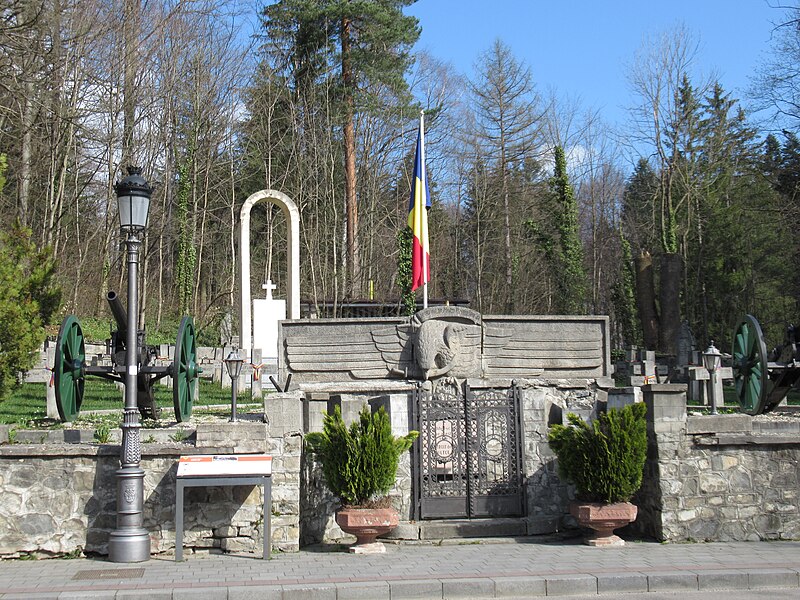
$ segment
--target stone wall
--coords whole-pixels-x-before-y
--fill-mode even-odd
[[[119,464],[119,446],[85,443],[7,444],[0,445],[0,557],[63,555],[82,551],[107,555],[108,536],[116,526],[116,493],[115,474]],[[301,432],[256,422],[199,424],[189,443],[143,443],[141,465],[144,471],[144,527],[150,532],[152,553],[173,551],[175,543],[175,479],[178,457],[189,454],[268,453],[273,456],[272,496],[272,549],[282,551],[296,551],[299,547],[299,519]],[[188,488],[185,493],[184,518],[184,547],[187,552],[220,551],[260,552],[263,542],[263,491],[260,485],[215,488]],[[91,434],[64,431],[64,438],[91,439]],[[148,439],[147,431],[143,430],[142,439]],[[9,441],[6,427],[3,441]]]
[[[781,420],[735,415],[707,417],[686,415],[685,386],[651,385],[642,387],[648,422],[648,455],[643,486],[634,502],[640,507],[635,529],[663,541],[713,540],[800,539],[798,484],[800,480],[800,419]],[[351,541],[335,524],[336,501],[327,489],[318,466],[303,454],[302,434],[321,428],[322,412],[339,403],[347,421],[354,419],[363,404],[388,409],[395,434],[402,435],[415,427],[411,415],[413,384],[396,382],[386,385],[349,383],[348,388],[332,386],[265,396],[266,421],[198,423],[183,443],[171,441],[164,430],[142,431],[142,439],[160,442],[143,444],[142,465],[145,472],[144,526],[150,533],[154,555],[174,550],[175,477],[178,457],[186,454],[267,453],[273,456],[272,497],[272,550],[295,551],[307,543]],[[0,426],[0,557],[63,555],[81,551],[106,555],[108,535],[116,527],[115,477],[120,447],[90,443],[91,431],[17,432],[16,443],[9,443],[8,426]],[[533,536],[575,526],[566,509],[574,491],[558,478],[555,459],[547,443],[548,426],[563,422],[567,411],[589,418],[606,404],[609,394],[606,380],[559,380],[531,379],[516,381],[521,406],[523,476],[525,483],[525,513],[522,532]],[[263,538],[262,487],[219,488],[191,488],[186,491],[184,544],[187,552],[260,551]],[[391,496],[403,522],[394,537],[416,539],[421,533],[413,519],[412,454],[404,455]],[[512,386],[512,380],[490,380],[479,384],[497,387]],[[614,393],[611,404],[620,404],[622,395]],[[623,393],[632,402],[637,394]]]
[[[800,420],[741,415],[687,416],[685,400],[686,387],[675,385],[650,385],[643,388],[648,410],[648,460],[643,487],[635,501],[640,507],[639,529],[662,541],[743,541],[800,538],[800,506],[798,502],[798,484],[800,480]]]
[[[410,411],[414,386],[404,382],[353,382],[348,384],[326,384],[306,386],[303,403],[304,432],[321,431],[323,414],[337,406],[341,409],[343,418],[348,425],[356,420],[362,407],[368,405],[372,410],[385,409],[391,420],[393,435],[403,436],[412,429]],[[326,487],[320,465],[307,455],[303,456],[301,475],[303,492],[301,497],[300,540],[301,545],[321,543],[352,543],[356,538],[344,533],[335,522],[335,512],[339,507],[339,502]],[[412,516],[411,454],[406,453],[401,456],[395,484],[389,493],[393,506],[399,511],[401,522],[407,523]],[[392,535],[405,539],[418,537],[404,524]]]
[[[536,535],[556,532],[572,522],[566,511],[572,489],[558,478],[555,455],[548,445],[548,429],[551,424],[565,422],[568,411],[579,414],[587,419],[592,416],[599,401],[604,403],[607,393],[592,380],[553,380],[533,379],[517,381],[520,390],[523,433],[523,474],[525,478],[525,492],[527,535]]]

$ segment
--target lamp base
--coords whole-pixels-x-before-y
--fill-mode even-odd
[[[117,531],[113,531],[110,535],[108,546],[110,562],[119,563],[143,562],[150,559],[151,544],[148,532],[142,528],[136,528],[129,530]]]

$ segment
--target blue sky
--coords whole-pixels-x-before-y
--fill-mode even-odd
[[[499,37],[513,50],[515,57],[528,65],[540,93],[555,89],[560,96],[580,97],[582,106],[597,109],[610,124],[623,124],[627,114],[625,107],[634,103],[625,74],[637,51],[648,36],[682,24],[700,40],[695,68],[699,75],[715,73],[725,89],[746,103],[746,88],[759,63],[767,56],[775,22],[780,22],[783,12],[773,7],[779,0],[528,0],[420,0],[405,11],[419,18],[423,33],[416,47],[452,64],[460,72],[471,77],[475,60]]]

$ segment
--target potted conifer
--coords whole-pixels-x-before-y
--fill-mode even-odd
[[[343,507],[336,513],[336,521],[343,531],[356,536],[357,542],[349,548],[351,552],[364,553],[386,552],[383,544],[375,541],[378,536],[389,532],[399,524],[399,517],[387,495],[395,481],[400,455],[410,448],[419,433],[413,430],[403,437],[392,435],[390,420],[383,408],[373,413],[366,404],[362,409],[357,420],[347,427],[343,420],[339,406],[335,407],[332,413],[324,416],[323,431],[310,433],[304,436],[308,450],[321,464],[326,483],[333,494],[339,497]]]
[[[569,425],[553,425],[549,433],[549,443],[558,458],[559,474],[576,486],[576,501],[570,502],[570,512],[581,526],[592,528],[595,533],[584,542],[594,546],[624,545],[624,540],[613,534],[614,530],[635,520],[638,507],[628,502],[641,485],[647,450],[645,404],[637,403],[619,409],[611,409],[601,415],[589,425],[575,414],[568,414]]]

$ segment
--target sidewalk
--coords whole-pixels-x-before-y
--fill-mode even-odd
[[[591,548],[574,541],[543,543],[521,538],[452,545],[387,545],[386,555],[362,555],[307,549],[295,554],[277,554],[267,561],[248,555],[186,555],[186,561],[176,564],[171,557],[159,556],[138,564],[118,564],[99,559],[49,560],[0,562],[0,598],[107,598],[271,600],[310,599],[486,598],[552,596],[569,594],[614,595],[626,592],[646,592],[762,589],[780,587],[800,589],[800,542],[677,544],[666,545],[649,542],[633,542],[621,548]]]

